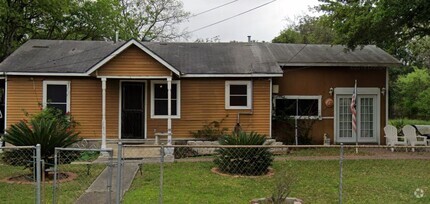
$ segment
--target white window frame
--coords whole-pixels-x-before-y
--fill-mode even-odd
[[[154,119],[166,119],[169,117],[166,115],[155,115],[154,98],[154,85],[157,84],[166,84],[167,86],[167,81],[165,80],[152,80],[151,83],[151,107],[151,118]],[[177,110],[177,114],[175,115],[171,115],[171,118],[174,119],[180,119],[181,113],[181,108],[180,110],[181,104],[180,106],[181,96],[181,90],[180,81],[178,80],[172,80],[172,85],[175,84],[176,84],[177,88],[177,94],[176,92],[177,98],[177,102],[176,106]]]
[[[66,85],[67,88],[65,89],[67,90],[66,97],[66,112],[70,112],[70,81],[43,81],[43,108],[46,108],[47,106],[47,86],[50,85]]]
[[[225,109],[251,109],[252,107],[252,81],[226,81],[225,84]],[[230,85],[246,85],[247,87],[247,106],[231,106],[230,103]]]
[[[317,119],[321,120],[322,118],[322,103],[321,105],[322,96],[320,95],[286,95],[282,96],[275,96],[274,98],[275,100],[273,106],[274,104],[275,109],[276,110],[276,99],[293,99],[297,100],[304,99],[311,99],[318,100],[318,115],[316,116],[290,116],[290,118],[301,119]],[[277,112],[275,110],[275,113]]]

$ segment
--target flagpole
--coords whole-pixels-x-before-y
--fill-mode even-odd
[[[356,106],[357,94],[357,80],[355,80],[354,92],[355,96],[354,103],[355,109],[354,107],[355,111],[357,110]],[[357,129],[356,127],[355,129],[356,145],[356,154],[358,154],[358,138]],[[357,128],[357,125],[357,124],[355,119],[355,124]],[[356,115],[355,118],[356,119]]]

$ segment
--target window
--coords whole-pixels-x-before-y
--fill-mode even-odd
[[[275,103],[274,105],[275,109],[275,113],[277,116],[281,116],[285,115],[286,116],[299,118],[304,119],[313,119],[321,117],[321,96],[277,96],[275,99]]]
[[[43,107],[52,107],[56,108],[60,110],[64,113],[66,113],[70,111],[70,96],[69,92],[70,88],[70,82],[68,81],[44,81],[43,84]]]
[[[167,105],[168,107],[167,81],[151,81],[151,118],[167,118],[168,112]],[[171,94],[171,112],[172,118],[180,118],[180,81],[172,81]]]
[[[251,81],[226,81],[225,86],[225,108],[228,109],[251,109],[252,106],[251,101],[252,98],[251,95],[252,90]]]

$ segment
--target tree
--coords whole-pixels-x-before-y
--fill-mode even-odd
[[[87,0],[40,0],[36,1],[24,0],[2,0],[0,3],[0,23],[0,60],[2,60],[22,44],[29,39],[49,39],[72,40],[111,40],[115,38],[116,31],[118,31],[120,39],[127,39],[134,38],[142,40],[170,40],[185,34],[176,30],[176,24],[182,22],[188,18],[189,13],[183,11],[182,3],[177,0],[102,0],[93,1]]]
[[[430,34],[430,1],[426,0],[318,0],[323,3],[318,9],[326,13],[332,28],[339,34],[336,42],[346,45],[352,49],[360,45],[374,44],[399,57],[403,57],[406,51],[405,46],[413,40],[417,40]]]
[[[332,44],[336,36],[334,31],[329,27],[325,26],[326,16],[315,17],[307,16],[301,16],[297,24],[292,24],[282,31],[279,36],[275,37],[271,42],[278,43],[294,43],[315,44]]]
[[[124,21],[124,31],[126,36],[129,37],[137,38],[143,41],[159,40],[164,41],[172,40],[181,37],[187,37],[186,31],[179,31],[176,26],[178,24],[188,19],[190,13],[183,10],[183,3],[178,0],[120,0],[121,4],[123,8],[122,13],[122,17]]]
[[[428,69],[423,69],[415,68],[413,72],[399,77],[395,84],[396,91],[400,97],[396,97],[398,101],[395,104],[395,109],[398,114],[403,117],[414,118],[428,119],[430,112],[430,108],[428,105],[430,101],[430,74]]]

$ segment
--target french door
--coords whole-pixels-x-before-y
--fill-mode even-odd
[[[336,97],[336,105],[335,103],[336,113],[335,120],[336,124],[336,128],[335,132],[336,136],[336,143],[354,143],[357,141],[361,143],[373,143],[378,142],[378,114],[379,104],[377,103],[378,95],[374,94],[362,94],[357,95],[356,104],[357,114],[356,118],[357,122],[357,131],[356,133],[352,131],[352,115],[350,107],[352,98],[351,94],[337,94]]]

